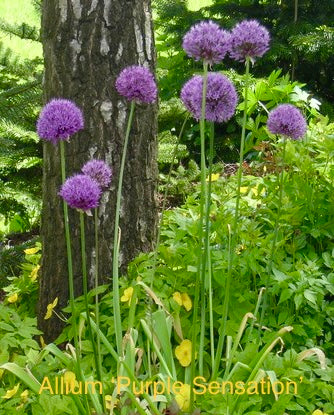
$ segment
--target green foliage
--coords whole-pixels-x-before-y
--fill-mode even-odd
[[[17,276],[8,276],[7,280],[12,282],[3,289],[7,297],[7,301],[16,303],[17,311],[22,315],[35,316],[38,293],[38,275],[40,267],[41,253],[41,243],[36,242],[35,246],[24,250],[25,257],[20,267],[21,273]]]
[[[39,220],[41,186],[40,181],[41,175],[42,153],[41,145],[35,132],[35,125],[37,116],[41,103],[42,60],[38,58],[31,60],[22,60],[0,42],[0,189],[0,221],[5,232],[24,232],[30,230]],[[5,32],[23,39],[39,40],[39,33],[37,29],[25,24],[19,25],[13,25],[0,20],[0,31]]]

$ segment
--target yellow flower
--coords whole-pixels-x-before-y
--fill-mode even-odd
[[[40,249],[39,247],[33,247],[35,248],[31,248],[24,250],[24,252],[25,254],[30,255],[37,253]]]
[[[111,396],[112,395],[106,395],[105,397],[106,409],[109,410],[113,409],[118,403],[119,401],[120,400],[116,398]]]
[[[183,305],[182,297],[180,292],[176,292],[173,294],[173,298],[176,303],[181,306]]]
[[[70,371],[66,371],[63,377],[65,384],[69,384],[69,385],[71,388],[76,387],[78,387],[79,384],[78,383],[76,380],[76,376],[74,372]]]
[[[247,187],[240,187],[240,193],[242,193],[243,194],[248,192],[249,188]]]
[[[36,268],[35,266],[31,272],[30,277],[33,283],[37,278],[37,275],[40,268],[40,265],[37,265]]]
[[[134,289],[132,288],[134,287],[130,287],[126,289],[125,289],[123,293],[123,295],[120,300],[122,302],[128,302],[129,307],[130,305]]]
[[[47,311],[44,318],[46,320],[51,318],[53,310],[56,306],[58,302],[58,297],[56,297],[54,301],[51,303],[47,305]]]
[[[328,414],[321,411],[321,410],[318,409],[316,410],[311,414],[314,415],[328,415]]]
[[[251,189],[254,195],[256,196],[263,195],[265,192],[265,188],[263,187],[259,193],[259,184]]]
[[[238,255],[240,255],[242,251],[246,249],[246,246],[242,244],[238,245],[235,249],[235,253]]]
[[[46,346],[46,344],[43,337],[41,335],[40,337],[39,340],[40,338],[40,343],[43,350]]]
[[[191,362],[192,348],[192,344],[190,340],[186,339],[182,341],[180,345],[175,348],[175,355],[179,361],[182,366],[185,367],[189,366]]]
[[[191,299],[187,293],[184,293],[176,292],[173,294],[173,298],[175,302],[181,306],[185,306],[183,307],[188,311],[190,311],[192,308],[192,303]]]
[[[185,306],[186,311],[190,311],[192,307],[192,302],[188,294],[187,293],[182,293],[181,295],[184,308]]]
[[[189,384],[183,384],[180,389],[179,393],[177,395],[176,393],[175,399],[181,411],[188,411],[190,406],[190,395],[191,391],[190,386]]]
[[[9,390],[7,390],[5,395],[3,396],[2,397],[2,398],[7,399],[9,399],[13,397],[17,392],[19,388],[20,384],[17,384],[13,389]]]
[[[19,294],[15,293],[11,295],[7,298],[7,299],[9,303],[15,303],[18,299],[18,295]]]
[[[219,173],[215,174],[211,174],[211,182],[217,181],[219,179],[220,175]],[[206,180],[206,182],[209,182],[209,177],[207,177]]]
[[[28,400],[29,391],[27,389],[23,391],[20,395],[22,401],[25,402]]]

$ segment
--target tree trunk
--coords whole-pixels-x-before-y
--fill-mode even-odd
[[[150,0],[44,0],[42,14],[42,35],[45,63],[45,79],[44,84],[45,102],[54,97],[70,98],[84,111],[85,129],[65,144],[67,177],[79,171],[84,163],[93,158],[104,159],[113,168],[113,177],[110,190],[104,193],[99,210],[99,266],[101,282],[111,281],[112,246],[118,175],[126,125],[129,113],[129,104],[115,91],[115,80],[121,70],[128,65],[139,64],[154,69],[155,59]],[[121,231],[120,264],[122,271],[139,252],[151,250],[156,236],[157,208],[155,193],[157,175],[156,158],[157,143],[156,138],[156,106],[137,105],[129,145],[122,196],[120,225]],[[39,308],[39,325],[47,341],[53,340],[62,330],[62,322],[54,316],[49,320],[44,320],[47,305],[58,297],[57,311],[68,304],[68,287],[67,260],[64,233],[62,202],[57,194],[61,185],[59,149],[46,142],[44,151],[42,230],[43,256]],[[75,287],[75,295],[81,294],[82,288],[79,235],[79,213],[70,209],[70,219]],[[94,244],[93,218],[86,218],[87,259],[90,289],[93,285],[93,273],[95,253]]]

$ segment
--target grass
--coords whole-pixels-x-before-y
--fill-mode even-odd
[[[16,23],[16,24],[27,23],[34,26],[40,27],[40,17],[35,9],[31,0],[0,0],[0,15],[2,19],[11,24]],[[32,41],[19,39],[17,36],[11,36],[0,31],[0,41],[22,59],[31,59],[37,56],[42,56],[42,47],[40,43]]]

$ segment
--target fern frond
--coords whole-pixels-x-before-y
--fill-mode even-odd
[[[39,42],[41,41],[40,34],[40,30],[36,26],[32,26],[28,24],[24,23],[20,24],[13,24],[9,23],[2,19],[0,19],[0,31],[1,31],[6,34],[13,35],[14,35],[22,39],[30,40],[34,41]]]

